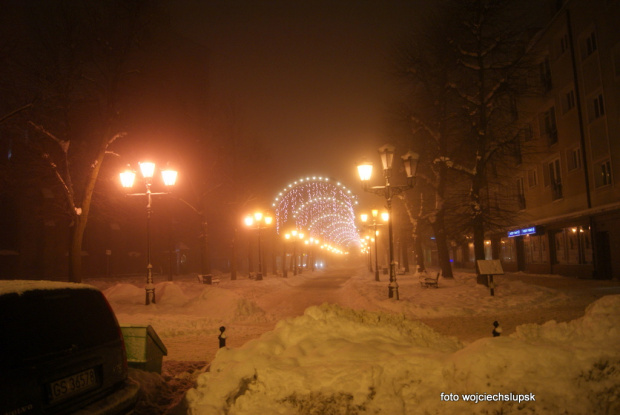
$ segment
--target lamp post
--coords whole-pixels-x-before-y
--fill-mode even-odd
[[[151,240],[150,223],[152,211],[152,196],[166,194],[170,192],[152,192],[151,188],[155,171],[155,163],[149,162],[141,162],[139,165],[145,184],[147,190],[143,193],[130,193],[129,196],[146,196],[147,200],[146,212],[147,214],[147,273],[145,290],[146,294],[145,304],[148,305],[155,302],[155,287],[153,283],[151,256]],[[120,174],[121,185],[125,188],[132,188],[134,183],[136,174],[129,168]],[[167,168],[161,171],[163,183],[168,188],[172,186],[176,183],[177,171]]]
[[[398,284],[396,278],[396,274],[394,258],[392,219],[391,209],[393,196],[403,192],[414,187],[415,183],[414,181],[418,163],[419,155],[410,151],[401,157],[404,165],[407,178],[407,185],[392,185],[391,182],[393,162],[395,146],[389,145],[384,145],[379,150],[380,155],[383,167],[385,184],[381,186],[374,186],[370,187],[368,184],[372,174],[373,165],[369,162],[363,162],[357,166],[363,189],[368,192],[383,196],[386,200],[388,219],[389,259],[389,270],[390,280],[388,294],[389,298],[394,298],[399,301]]]
[[[282,271],[284,279],[285,278],[287,278],[287,273],[288,271],[286,261],[288,253],[287,250],[287,245],[289,241],[291,236],[290,233],[286,233],[283,237],[284,237],[283,246],[282,267]]]
[[[251,215],[246,216],[244,220],[246,225],[246,226],[254,228],[258,230],[258,267],[257,280],[263,280],[262,260],[261,239],[261,230],[266,228],[272,223],[273,219],[271,216],[266,216],[261,212],[255,212],[253,216]]]
[[[303,251],[300,247],[301,267],[299,264],[297,254],[297,241],[304,241],[304,233],[297,230],[293,230],[289,233],[293,243],[293,258],[294,262],[293,269],[293,274],[296,275],[302,273],[303,263]]]
[[[372,224],[366,225],[373,228],[373,235],[375,258],[375,280],[380,281],[379,273],[378,260],[378,252],[377,245],[378,233],[377,226],[383,225],[376,222],[379,216],[379,213],[377,209],[373,209],[371,212],[373,221],[372,220]],[[387,222],[389,219],[389,215],[386,211],[381,214],[382,221]],[[369,218],[368,214],[361,214],[360,217],[362,221],[365,225]]]
[[[370,235],[366,235],[364,238],[360,238],[360,241],[363,248],[362,253],[367,253],[368,255],[368,267],[370,273],[375,272],[373,271],[372,258],[372,254],[370,246]]]

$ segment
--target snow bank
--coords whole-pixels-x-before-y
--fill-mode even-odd
[[[84,289],[99,290],[95,287],[87,284],[50,281],[44,280],[0,280],[0,295],[13,294],[21,295],[27,291],[36,290],[74,289]]]
[[[400,302],[394,302],[387,298],[387,287],[385,281],[377,282],[369,281],[367,273],[362,273],[350,279],[347,283],[348,294],[355,298],[360,296],[368,300],[363,304],[364,308],[373,307],[381,311],[403,313],[412,318],[435,318],[459,316],[491,315],[497,312],[521,311],[528,308],[541,307],[548,307],[570,303],[570,297],[556,290],[525,283],[507,275],[495,276],[495,295],[491,296],[488,288],[477,283],[475,274],[457,273],[454,279],[439,278],[439,288],[424,288],[419,285],[419,274],[401,276],[398,281],[400,288]],[[354,303],[351,308],[357,308]]]
[[[465,347],[453,338],[442,336],[423,324],[398,315],[346,309],[332,304],[308,308],[303,316],[282,321],[271,331],[237,349],[220,349],[209,371],[198,378],[197,387],[189,391],[186,397],[191,414],[342,414],[398,414],[525,413],[548,414],[620,413],[620,296],[608,296],[592,304],[583,318],[566,323],[549,322],[543,325],[523,325],[513,336],[481,339]],[[466,402],[466,398],[481,399],[486,400],[478,403]]]

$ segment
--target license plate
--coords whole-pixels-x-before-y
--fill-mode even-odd
[[[49,388],[50,402],[52,403],[80,393],[89,389],[96,387],[98,383],[94,367],[93,368],[77,373],[58,380],[54,381],[49,384]]]

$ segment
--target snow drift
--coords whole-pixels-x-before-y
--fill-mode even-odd
[[[484,413],[589,414],[620,413],[620,295],[603,297],[588,308],[584,317],[567,323],[548,322],[542,325],[522,325],[512,336],[480,339],[464,347],[457,339],[440,335],[422,323],[397,315],[378,312],[356,311],[326,304],[308,308],[304,315],[279,322],[275,329],[237,349],[220,349],[207,372],[198,377],[197,387],[188,391],[186,398],[191,414],[367,414],[439,414]]]

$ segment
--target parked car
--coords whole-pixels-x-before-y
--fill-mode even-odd
[[[90,285],[44,281],[0,281],[0,415],[19,414],[124,414],[132,412],[138,398],[139,386],[128,379],[128,366],[123,338],[116,318],[106,299],[98,289]]]

